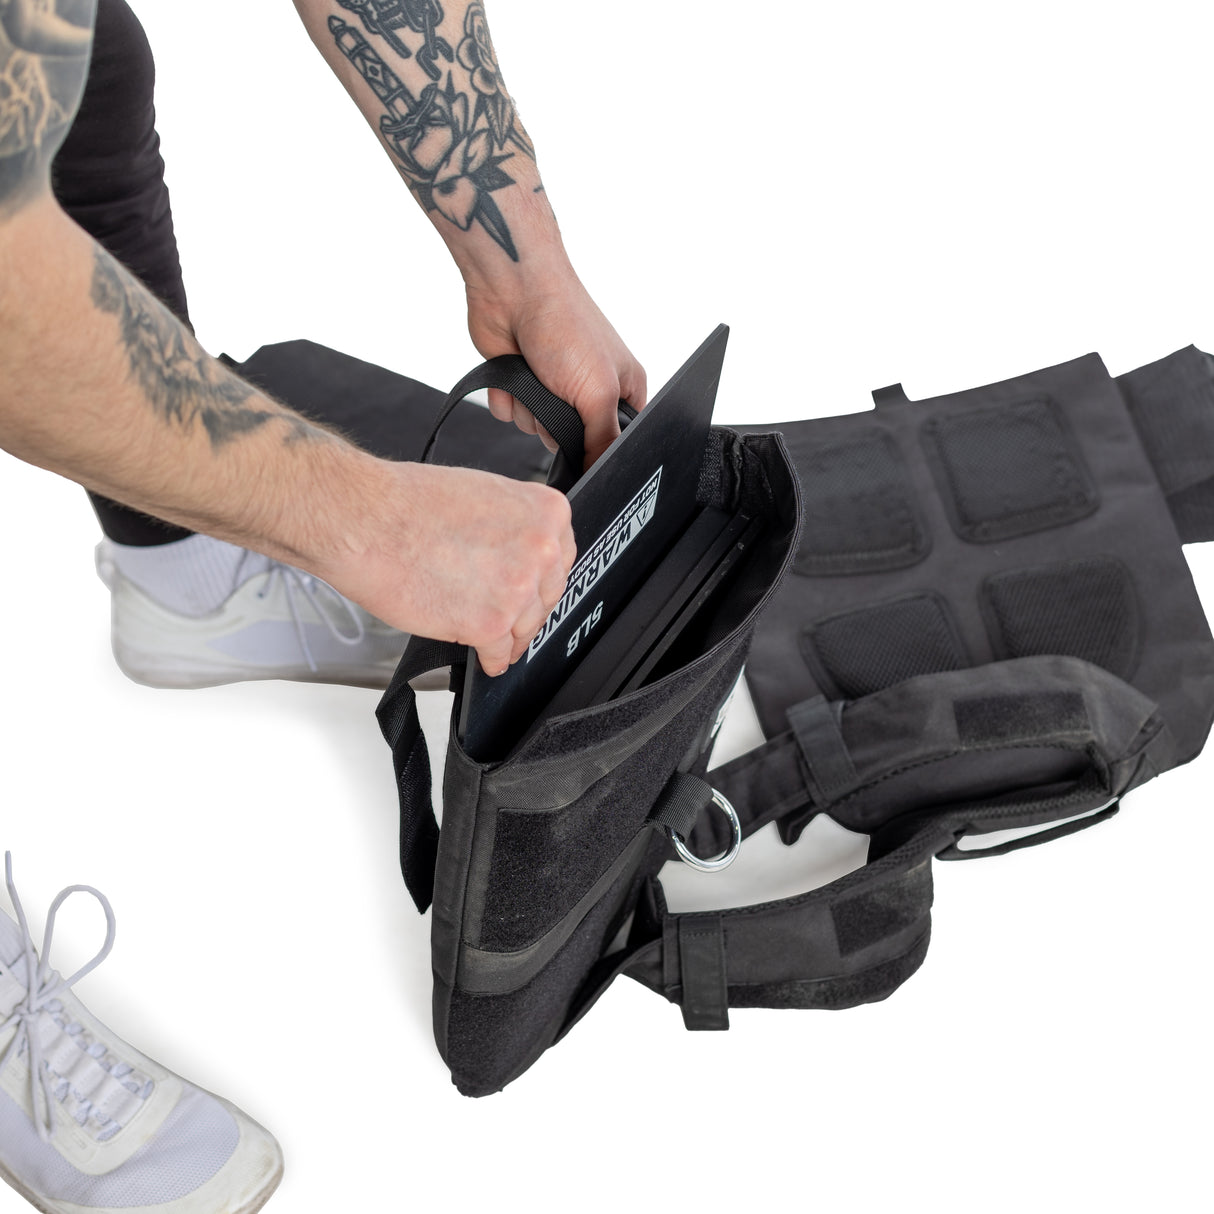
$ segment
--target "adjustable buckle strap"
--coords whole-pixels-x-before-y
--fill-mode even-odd
[[[443,666],[459,664],[466,657],[462,646],[415,637],[411,639],[391,682],[375,711],[382,733],[391,748],[397,781],[400,810],[400,861],[405,884],[420,912],[424,912],[432,900],[439,831],[432,804],[429,755],[416,707],[416,694],[409,685],[409,679]]]

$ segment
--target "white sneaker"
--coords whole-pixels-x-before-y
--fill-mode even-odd
[[[96,548],[97,571],[112,593],[111,637],[114,655],[121,670],[137,683],[163,688],[197,688],[247,680],[284,679],[383,688],[389,683],[409,636],[379,621],[320,580],[283,563],[250,553],[234,567],[231,592],[217,607],[202,614],[189,613],[164,604],[122,573],[113,543],[105,539]]]
[[[107,957],[114,939],[114,916],[106,898],[89,886],[74,886],[59,893],[49,912],[40,963],[12,880],[10,856],[5,857],[6,878],[18,923],[0,909],[0,1176],[45,1214],[252,1214],[264,1205],[282,1177],[282,1156],[275,1139],[238,1109],[181,1079],[128,1045],[93,1017],[68,988]],[[75,891],[91,893],[102,903],[108,926],[106,941],[98,956],[65,982],[46,961],[58,906]]]

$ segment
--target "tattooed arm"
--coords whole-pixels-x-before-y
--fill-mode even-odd
[[[496,673],[521,652],[561,594],[574,555],[567,503],[556,491],[483,473],[378,461],[261,394],[209,357],[171,314],[65,216],[50,193],[48,166],[79,101],[87,57],[74,51],[60,56],[17,48],[8,27],[15,0],[0,0],[0,285],[0,447],[147,513],[289,561],[318,575],[380,617],[405,630],[475,645],[487,670]],[[74,0],[57,0],[61,12]]]
[[[500,74],[481,0],[294,0],[313,39],[378,134],[397,170],[448,246],[466,282],[471,339],[484,357],[522,352],[542,382],[577,407],[585,423],[588,461],[598,457],[618,432],[616,404],[621,397],[639,409],[646,401],[645,373],[582,286],[568,260],[536,166],[534,150]],[[493,414],[534,433],[534,419],[504,393],[490,393]]]

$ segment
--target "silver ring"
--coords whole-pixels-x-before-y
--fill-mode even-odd
[[[712,802],[725,813],[730,822],[733,836],[730,847],[720,856],[710,859],[701,859],[690,852],[683,840],[671,827],[665,828],[680,860],[698,870],[705,872],[715,872],[727,868],[737,856],[742,842],[742,832],[739,818],[732,804],[718,791],[713,789]]]

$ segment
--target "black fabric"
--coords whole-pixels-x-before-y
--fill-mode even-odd
[[[692,836],[697,821],[704,810],[712,801],[713,789],[707,782],[689,773],[676,771],[655,803],[649,819],[653,824],[670,829],[686,843]]]
[[[67,213],[188,326],[189,317],[155,120],[154,101],[155,66],[145,32],[125,0],[98,0],[90,73],[76,118],[52,165],[52,184],[56,198]]]
[[[744,649],[739,649],[673,714],[665,712],[664,696],[651,690],[634,703],[632,696],[579,716],[594,725],[584,744],[563,731],[538,752],[530,749],[528,765],[535,768],[537,777],[498,795],[504,806],[486,810],[485,829],[492,831],[492,850],[479,925],[466,925],[468,940],[484,950],[509,951],[526,947],[558,924],[645,824],[674,771],[703,734],[740,672]],[[624,731],[643,738],[629,753],[586,763],[580,760],[586,748]]]
[[[1094,511],[1098,501],[1081,455],[1054,401],[1044,398],[950,413],[933,418],[923,426],[922,438],[940,483],[941,499],[958,534],[969,541],[990,543],[1075,521]]]
[[[962,668],[970,663],[946,600],[927,592],[891,602],[867,606],[824,619],[807,626],[800,639],[803,656],[835,699],[854,699],[918,675]]]
[[[996,652],[1003,657],[1024,657],[1042,654],[1060,654],[1082,658],[1131,681],[1137,667],[1142,637],[1138,599],[1130,572],[1118,559],[1096,557],[1023,570],[1015,570],[988,578],[982,590],[995,638]]]
[[[709,914],[671,914],[657,879],[649,882],[640,901],[624,970],[629,976],[685,1007],[689,995],[711,1011],[715,1004],[715,972],[718,956],[725,962],[728,1007],[843,1008],[885,998],[923,963],[929,937],[933,892],[930,856],[950,839],[931,822],[921,824],[903,841],[885,853],[873,852],[869,864],[821,888],[786,899]],[[710,933],[698,943],[707,955],[696,962],[691,991],[686,988],[682,956],[686,922],[692,930],[705,925]],[[718,955],[714,934],[723,942]]]
[[[1191,346],[1119,377],[1117,382],[1126,400],[1139,435],[1169,503],[1181,540],[1186,543],[1214,539],[1214,358]]]
[[[914,509],[926,532],[923,557],[904,568],[797,576],[784,584],[756,635],[746,673],[760,725],[769,738],[785,731],[787,708],[821,694],[851,702],[919,676],[921,666],[983,666],[1011,655],[1057,652],[1080,654],[1124,675],[1161,710],[1175,737],[1179,762],[1198,754],[1214,718],[1214,643],[1180,546],[1172,513],[1122,390],[1095,354],[999,383],[924,401],[892,403],[868,413],[784,424],[809,496],[824,454],[879,433],[897,450]],[[1193,351],[1186,359],[1194,383],[1187,390],[1174,355],[1154,375],[1186,398],[1181,413],[1206,409]],[[932,596],[947,603],[940,620],[926,604]],[[855,546],[862,553],[868,541],[861,530]],[[888,604],[917,605],[886,612]],[[1177,440],[1161,441],[1165,454]]]
[[[1089,731],[1090,725],[1083,694],[1079,689],[1058,690],[1000,694],[987,691],[974,696],[958,698],[954,703],[953,712],[959,743],[967,747],[997,743],[1017,743],[1044,736]]]
[[[890,936],[916,924],[922,916],[924,901],[931,898],[930,865],[922,864],[913,869],[907,877],[875,891],[838,899],[832,906],[831,912],[840,953],[846,957],[877,944]]]
[[[400,812],[400,861],[406,886],[420,912],[426,910],[432,899],[439,833],[431,798],[431,775],[428,751],[417,712],[415,694],[407,681],[418,676],[463,660],[463,647],[413,637],[376,710],[382,734],[392,751],[394,768],[397,777]]]
[[[941,847],[966,834],[1035,826],[1099,809],[1177,761],[1176,741],[1151,702],[1108,672],[1076,659],[1051,656],[1018,660],[912,680],[845,705],[813,701],[806,707],[824,720],[828,709],[838,714],[838,735],[827,748],[827,768],[841,769],[837,751],[844,749],[853,774],[824,787],[815,777],[815,748],[791,746],[793,731],[710,773],[707,778],[735,804],[747,835],[766,820],[775,820],[786,842],[793,842],[814,814],[824,812],[849,829],[884,839],[883,851],[934,821],[941,834]]]
[[[154,62],[143,28],[124,0],[98,0],[90,73],[76,118],[52,165],[52,190],[65,212],[149,289],[183,324],[190,324],[154,113]],[[106,536],[122,544],[152,546],[186,538],[192,533],[90,492],[89,496]]]
[[[594,907],[550,963],[537,976],[508,994],[497,996],[471,995],[436,978],[434,1003],[436,1038],[459,1092],[467,1096],[482,1096],[498,1091],[525,1071],[562,1032],[593,967],[621,926],[624,908],[628,907],[646,873],[623,873]]]
[[[680,916],[677,929],[680,985],[680,1001],[685,1027],[691,1031],[728,1030],[728,997],[724,931],[720,915]]]
[[[791,450],[801,475],[806,519],[794,569],[800,575],[827,576],[902,568],[921,559],[929,543],[915,508],[913,490],[902,457],[888,437],[878,432],[865,432],[848,441],[800,448],[794,435]]]
[[[925,960],[930,940],[930,926],[905,949],[890,959],[878,962],[854,974],[795,979],[779,982],[735,985],[728,988],[731,1007],[840,1011],[887,999],[914,974]]]
[[[795,706],[788,713],[788,721],[804,760],[811,787],[820,803],[838,798],[854,789],[859,777],[842,735],[840,722],[842,705],[828,701],[822,695]]]
[[[380,458],[402,461],[420,461],[429,435],[444,404],[444,394],[418,381],[305,339],[264,346],[243,363],[232,365],[241,376],[304,415],[332,427],[354,443]],[[430,456],[433,463],[474,468],[522,480],[545,480],[551,459],[540,441],[494,419],[486,409],[464,401],[455,406],[443,425],[442,437]]]

